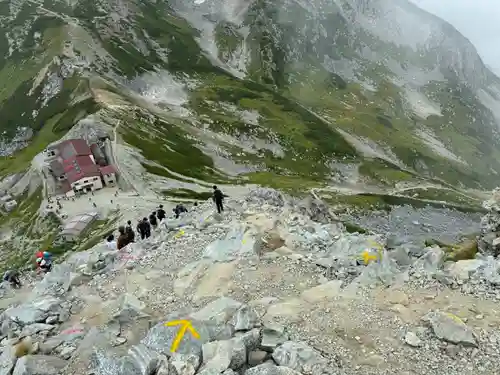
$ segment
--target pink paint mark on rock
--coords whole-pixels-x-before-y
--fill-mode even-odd
[[[81,329],[70,328],[70,329],[65,330],[60,333],[63,334],[67,334],[77,333],[81,333],[85,332]]]

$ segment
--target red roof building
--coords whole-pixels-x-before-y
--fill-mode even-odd
[[[100,166],[96,164],[94,156],[86,141],[82,139],[72,139],[61,142],[57,147],[58,152],[58,160],[51,162],[50,169],[56,178],[63,182],[62,190],[68,195],[73,195],[78,192],[89,192],[103,187],[103,180],[106,185],[111,185],[115,183],[116,169],[111,165]],[[98,145],[94,143],[93,147],[95,153],[100,150]]]
[[[93,155],[86,141],[82,139],[70,139],[62,142],[58,145],[59,155],[63,160],[67,160],[78,156]]]
[[[114,166],[112,165],[108,165],[99,168],[101,173],[103,176],[106,175],[115,174],[116,172],[116,170]]]
[[[90,156],[86,155],[87,156],[77,156],[71,159],[67,160],[63,160],[63,165],[65,173],[67,177],[68,182],[71,184],[80,180],[87,177],[95,177],[101,175],[99,168],[94,162]]]

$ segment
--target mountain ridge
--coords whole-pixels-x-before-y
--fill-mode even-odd
[[[0,91],[1,113],[7,115],[2,127],[6,142],[16,134],[15,124],[28,124],[37,134],[44,125],[55,121],[54,116],[59,115],[55,140],[79,120],[93,113],[101,113],[108,124],[114,121],[104,102],[96,103],[94,91],[86,82],[98,82],[93,77],[103,77],[106,83],[97,88],[117,95],[134,107],[141,107],[161,119],[173,122],[181,133],[200,133],[201,128],[262,143],[259,138],[286,157],[265,156],[265,149],[257,149],[259,164],[295,175],[309,176],[310,163],[323,170],[321,179],[327,181],[330,173],[322,165],[343,155],[363,162],[360,150],[348,152],[353,143],[372,143],[376,155],[396,169],[413,170],[424,178],[437,178],[453,184],[492,187],[500,170],[499,157],[498,113],[490,110],[499,104],[500,85],[483,63],[472,44],[449,24],[405,1],[400,1],[387,12],[389,2],[337,1],[325,0],[310,6],[298,1],[283,1],[280,5],[260,0],[229,3],[222,1],[206,1],[201,4],[159,1],[155,2],[78,1],[71,7],[57,1],[19,3],[10,1],[9,17],[2,18],[2,29],[14,25],[12,33],[26,36],[8,44],[10,55],[4,61],[0,77],[20,76]],[[444,54],[432,44],[425,45],[427,55],[422,57],[407,47],[423,37],[408,41],[409,32],[401,27],[384,40],[380,35],[382,27],[367,27],[368,15],[380,25],[395,18],[394,14],[403,15],[416,24],[422,14],[436,23],[428,27],[432,42],[446,43],[460,53]],[[179,87],[175,101],[154,82],[145,83],[154,71],[166,87]],[[75,111],[67,111],[73,104],[62,99],[83,96],[88,98]],[[212,138],[232,159],[236,159],[234,147]],[[240,112],[258,116],[257,125],[241,120]],[[284,160],[295,154],[306,161],[293,167]],[[258,161],[250,154],[240,160],[251,168]],[[140,142],[135,136],[123,134],[136,148]],[[23,98],[22,108],[13,111],[17,98]],[[440,28],[452,30],[452,36],[438,34]],[[441,70],[452,62],[447,79]],[[21,62],[21,69],[11,67],[16,58]],[[29,119],[26,108],[37,115]],[[37,59],[34,54],[41,51],[43,56]],[[157,98],[151,102],[151,89]],[[131,125],[130,133],[140,130]],[[206,147],[197,141],[195,148]],[[404,43],[394,43],[405,36]]]

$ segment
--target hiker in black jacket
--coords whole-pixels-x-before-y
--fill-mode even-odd
[[[183,213],[188,212],[186,208],[181,204],[177,204],[175,208],[173,210],[174,214],[176,219],[178,219],[181,213]]]
[[[153,228],[154,229],[156,229],[158,224],[158,221],[156,216],[156,212],[152,212],[149,217],[149,222]]]
[[[125,231],[129,238],[129,241],[130,243],[134,242],[135,238],[135,232],[133,231],[131,221],[129,221],[131,220],[127,221],[127,224],[125,228]]]
[[[151,228],[150,223],[149,223],[147,218],[143,218],[143,220],[138,223],[137,229],[141,236],[141,240],[142,238],[143,240],[150,237],[151,233]]]
[[[217,210],[219,214],[223,211],[224,211],[223,204],[223,200],[226,195],[222,193],[222,192],[218,187],[214,185],[213,188],[213,201],[215,202]]]
[[[163,210],[163,205],[160,205],[158,210],[157,211],[157,217],[160,222],[162,222],[166,217],[166,213],[164,209]]]

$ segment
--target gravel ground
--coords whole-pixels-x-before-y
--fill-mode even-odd
[[[100,296],[100,300],[92,301],[78,316],[91,322],[96,311],[103,311],[107,301],[115,299],[125,293],[135,294],[159,320],[173,311],[198,309],[221,295],[253,305],[263,318],[282,323],[286,326],[292,340],[305,341],[339,366],[338,375],[383,375],[396,374],[448,375],[499,374],[500,353],[497,348],[499,316],[492,312],[494,301],[483,301],[481,296],[467,295],[432,282],[421,284],[411,281],[401,289],[370,286],[353,294],[345,289],[338,293],[332,293],[335,284],[323,290],[315,289],[326,282],[337,283],[324,278],[322,269],[298,254],[266,259],[251,258],[215,263],[202,259],[204,250],[208,244],[224,235],[237,224],[263,213],[286,220],[280,210],[273,206],[249,205],[234,200],[222,218],[202,229],[203,218],[212,215],[212,203],[205,203],[186,216],[197,218],[199,228],[185,227],[181,236],[178,231],[156,233],[150,241],[137,244],[132,252],[144,251],[133,267],[125,264],[114,272],[97,278],[76,293]],[[478,348],[469,348],[439,340],[433,332],[421,319],[427,312],[436,310],[459,312],[462,319],[470,322],[480,344]],[[463,229],[474,221],[467,215],[445,210],[419,210],[413,213],[406,208],[396,208],[385,223],[393,230],[410,230],[421,227],[411,221],[419,220],[426,224],[436,223],[442,231],[453,226],[456,237],[460,234],[456,222]],[[417,336],[418,347],[408,345],[404,340],[408,332]],[[440,230],[431,227],[432,232],[422,231],[412,238],[428,238]],[[442,222],[451,216],[456,217],[455,225]],[[398,218],[404,217],[404,222],[397,224]],[[256,221],[262,224],[265,220],[261,217]]]

